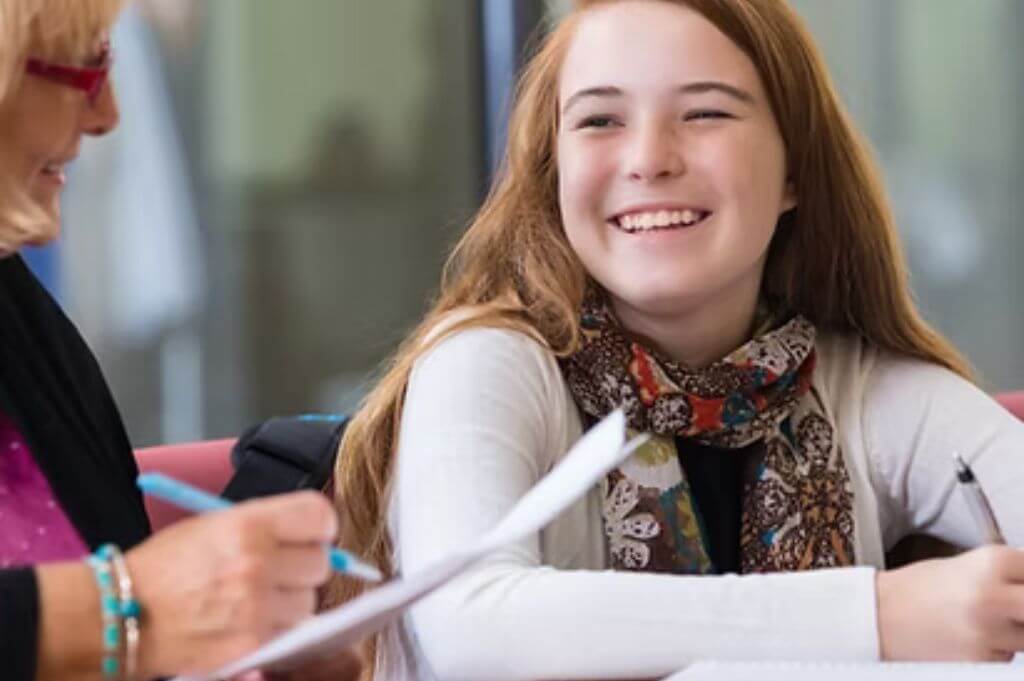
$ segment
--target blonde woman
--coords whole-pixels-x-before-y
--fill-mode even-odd
[[[416,607],[402,625],[375,642],[379,679],[659,678],[697,659],[1005,660],[1024,647],[1024,553],[1007,547],[977,548],[962,555],[885,571],[884,553],[906,534],[923,531],[968,548],[983,540],[955,486],[952,452],[967,458],[987,490],[1010,543],[1024,543],[1024,427],[976,387],[960,354],[922,320],[913,304],[890,210],[868,150],[842,109],[812,38],[784,0],[585,0],[548,36],[523,74],[511,121],[505,169],[448,264],[438,300],[351,423],[339,452],[337,503],[347,511],[346,541],[390,571],[417,571],[487,530],[550,468],[591,423],[618,406],[625,407],[632,430],[653,433],[653,441],[538,536],[502,551]],[[347,599],[356,586],[340,582],[334,595]]]
[[[58,234],[60,197],[66,165],[74,159],[83,135],[102,135],[118,124],[114,90],[106,78],[111,58],[106,35],[120,8],[120,0],[0,0],[0,355],[0,660],[9,679],[146,679],[184,672],[209,670],[249,650],[312,613],[316,587],[327,579],[328,565],[323,543],[335,537],[337,521],[329,503],[320,494],[298,493],[183,522],[148,540],[148,521],[134,482],[137,471],[122,423],[96,362],[67,318],[29,272],[16,252],[24,245],[49,242]],[[336,679],[350,678],[359,664],[351,657],[337,660]]]

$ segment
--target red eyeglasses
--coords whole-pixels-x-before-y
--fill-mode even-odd
[[[101,93],[106,82],[112,62],[112,52],[109,42],[104,42],[101,47],[99,55],[93,60],[94,66],[80,67],[54,63],[36,58],[29,58],[26,63],[26,72],[32,75],[46,79],[85,92],[88,103],[93,104]]]

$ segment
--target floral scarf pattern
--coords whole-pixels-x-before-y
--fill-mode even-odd
[[[678,437],[725,449],[740,449],[756,444],[757,456],[750,458],[743,491],[740,540],[741,572],[748,573],[842,566],[854,564],[852,486],[831,420],[811,381],[816,359],[814,326],[800,315],[759,335],[715,364],[695,370],[676,363],[627,335],[604,303],[588,299],[582,314],[583,345],[560,364],[577,405],[587,418],[597,420],[616,408],[624,407],[630,431],[651,433],[651,440],[605,478],[603,518],[611,565],[614,569],[697,574],[713,572],[705,533],[675,446]]]

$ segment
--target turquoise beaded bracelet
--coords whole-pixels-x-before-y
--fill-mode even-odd
[[[103,656],[101,662],[101,670],[106,679],[118,679],[120,672],[121,633],[122,619],[120,601],[115,589],[112,563],[101,549],[88,558],[88,563],[92,569],[99,588],[102,624],[102,636]]]
[[[136,675],[140,629],[141,608],[133,593],[132,581],[121,551],[113,544],[105,544],[87,559],[92,569],[100,592],[103,656],[101,662],[101,668],[104,678],[133,681]]]
[[[103,555],[110,561],[118,585],[119,608],[122,621],[124,640],[124,653],[123,678],[127,681],[134,681],[136,677],[140,631],[141,606],[134,596],[132,580],[122,553],[116,546],[109,544],[100,548]]]

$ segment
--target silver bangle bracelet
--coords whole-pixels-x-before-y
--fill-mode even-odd
[[[132,579],[121,551],[112,545],[108,545],[107,551],[116,579],[122,619],[124,638],[123,680],[128,681],[136,681],[138,662],[141,610],[137,601],[134,596]]]

